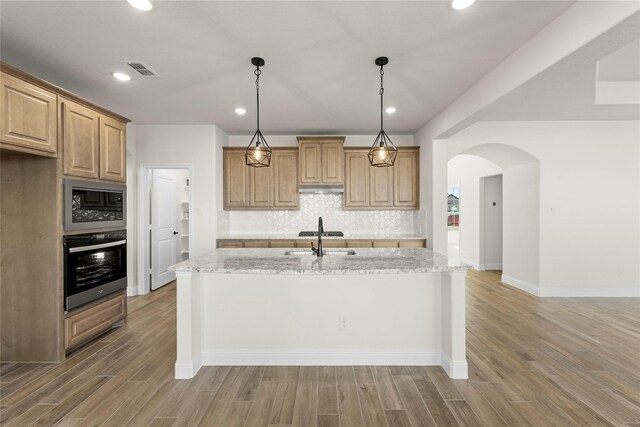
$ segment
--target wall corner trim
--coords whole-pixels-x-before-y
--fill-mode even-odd
[[[540,296],[540,291],[539,287],[531,284],[522,280],[503,274],[501,278],[501,281],[506,284],[536,296]]]

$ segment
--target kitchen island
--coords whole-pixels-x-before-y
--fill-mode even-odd
[[[316,257],[299,250],[273,249],[218,249],[211,253],[173,266],[177,277],[177,355],[175,378],[192,378],[202,365],[441,365],[451,378],[468,378],[465,350],[465,278],[468,267],[428,249],[396,249],[356,249],[355,254],[347,255],[347,251],[327,249],[325,257]]]

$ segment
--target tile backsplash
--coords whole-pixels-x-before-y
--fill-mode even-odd
[[[318,216],[322,216],[325,230],[330,231],[338,230],[350,234],[413,234],[422,229],[421,225],[424,220],[424,211],[381,210],[377,211],[360,211],[342,210],[342,194],[300,194],[300,210],[294,211],[227,211],[219,212],[218,219],[218,234],[285,234],[296,233],[302,230],[313,230],[317,229]]]

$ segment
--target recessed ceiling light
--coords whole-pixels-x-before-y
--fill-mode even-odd
[[[452,0],[452,8],[458,10],[464,9],[472,5],[475,1],[476,0]]]
[[[120,72],[115,72],[111,74],[114,75],[112,76],[121,81],[127,81],[131,80],[131,77],[128,75],[124,73]]]
[[[392,114],[396,112],[396,107],[387,107],[385,110],[386,113],[388,114]]]
[[[243,107],[239,107],[234,109],[235,113],[239,115],[244,115],[246,113],[246,109],[242,108]]]
[[[147,11],[151,10],[153,6],[149,0],[127,0],[128,3],[133,7],[140,10]]]

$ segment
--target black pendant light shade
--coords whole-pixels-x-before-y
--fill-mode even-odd
[[[368,154],[370,165],[376,167],[388,167],[394,165],[397,154],[397,149],[383,129],[383,96],[384,92],[383,81],[384,71],[383,67],[388,64],[389,61],[387,57],[379,57],[375,60],[375,64],[380,67],[380,110],[381,128]]]
[[[271,150],[260,130],[259,125],[260,124],[259,117],[260,112],[259,107],[259,79],[261,72],[260,67],[264,66],[265,62],[262,58],[255,57],[250,60],[251,62],[257,69],[253,72],[256,76],[256,91],[257,113],[257,129],[246,150],[245,155],[246,165],[253,167],[269,167],[271,159]]]
[[[394,165],[397,154],[397,149],[384,130],[381,130],[375,140],[373,145],[369,151],[368,156],[370,164],[376,167],[386,167]]]

